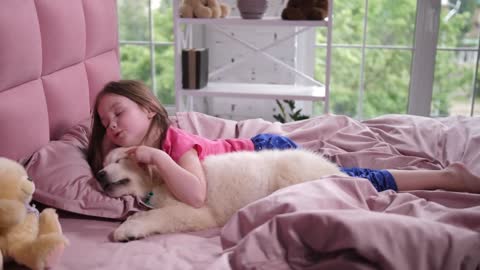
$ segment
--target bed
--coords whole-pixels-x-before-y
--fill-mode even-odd
[[[234,215],[224,227],[197,232],[157,235],[141,240],[124,243],[111,242],[110,234],[126,217],[137,211],[145,210],[135,198],[127,197],[116,199],[107,197],[100,192],[85,159],[85,152],[90,132],[90,110],[94,97],[106,82],[120,78],[115,0],[5,0],[0,3],[0,154],[24,164],[37,187],[34,200],[38,207],[53,207],[58,209],[63,230],[70,243],[56,269],[296,269],[478,269],[480,265],[480,195],[441,191],[415,191],[407,193],[396,193],[392,191],[376,192],[366,179],[332,176],[286,188],[243,208]],[[213,139],[228,137],[250,137],[263,131],[288,135],[303,147],[320,153],[342,166],[357,166],[373,168],[440,169],[455,161],[463,161],[475,174],[480,174],[480,119],[476,117],[452,117],[436,119],[404,115],[388,115],[365,121],[359,121],[341,115],[324,115],[302,121],[284,124],[255,119],[236,121],[222,119],[195,112],[180,112],[171,116],[173,124],[184,130]],[[6,269],[23,269],[19,265],[9,264]]]

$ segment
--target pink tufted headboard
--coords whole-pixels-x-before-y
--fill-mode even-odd
[[[50,141],[57,139],[69,128],[89,117],[93,99],[106,82],[120,78],[119,64],[116,4],[115,0],[0,0],[0,156],[4,156],[17,160],[28,158],[33,152]]]

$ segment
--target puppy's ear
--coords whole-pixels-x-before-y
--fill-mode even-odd
[[[164,182],[160,174],[156,168],[152,165],[149,165],[148,168],[148,172],[150,179],[151,177],[152,182],[157,183],[163,184]]]
[[[125,158],[129,158],[128,150],[132,148],[123,147],[119,147],[114,150],[115,152],[114,156],[114,160],[124,159]]]
[[[111,149],[107,156],[105,158],[103,164],[104,168],[107,164],[113,163],[120,159],[127,158],[128,158],[128,154],[127,153],[128,148],[122,147],[118,147]]]

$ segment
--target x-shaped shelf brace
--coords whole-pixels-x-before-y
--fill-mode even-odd
[[[209,79],[221,73],[233,68],[238,65],[257,55],[258,53],[262,56],[280,65],[320,87],[324,87],[324,85],[315,79],[308,75],[300,71],[274,56],[266,52],[267,50],[276,46],[310,29],[312,27],[303,27],[288,35],[280,39],[274,41],[270,43],[263,47],[259,48],[252,44],[234,36],[229,33],[220,27],[212,25],[215,30],[229,38],[238,42],[246,47],[252,51],[233,63],[229,63],[209,73]],[[191,25],[188,25],[184,35],[192,36],[192,30]],[[191,38],[187,40],[190,41],[188,47],[191,48]],[[186,43],[185,38],[182,42]]]

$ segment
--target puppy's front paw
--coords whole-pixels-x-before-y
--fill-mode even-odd
[[[125,242],[140,239],[146,237],[149,233],[144,223],[137,219],[128,219],[128,220],[121,224],[113,233],[113,240],[117,242]]]
[[[146,211],[140,211],[138,212],[137,212],[131,215],[127,218],[127,220],[131,220],[140,219],[144,218],[148,216],[148,212]]]

